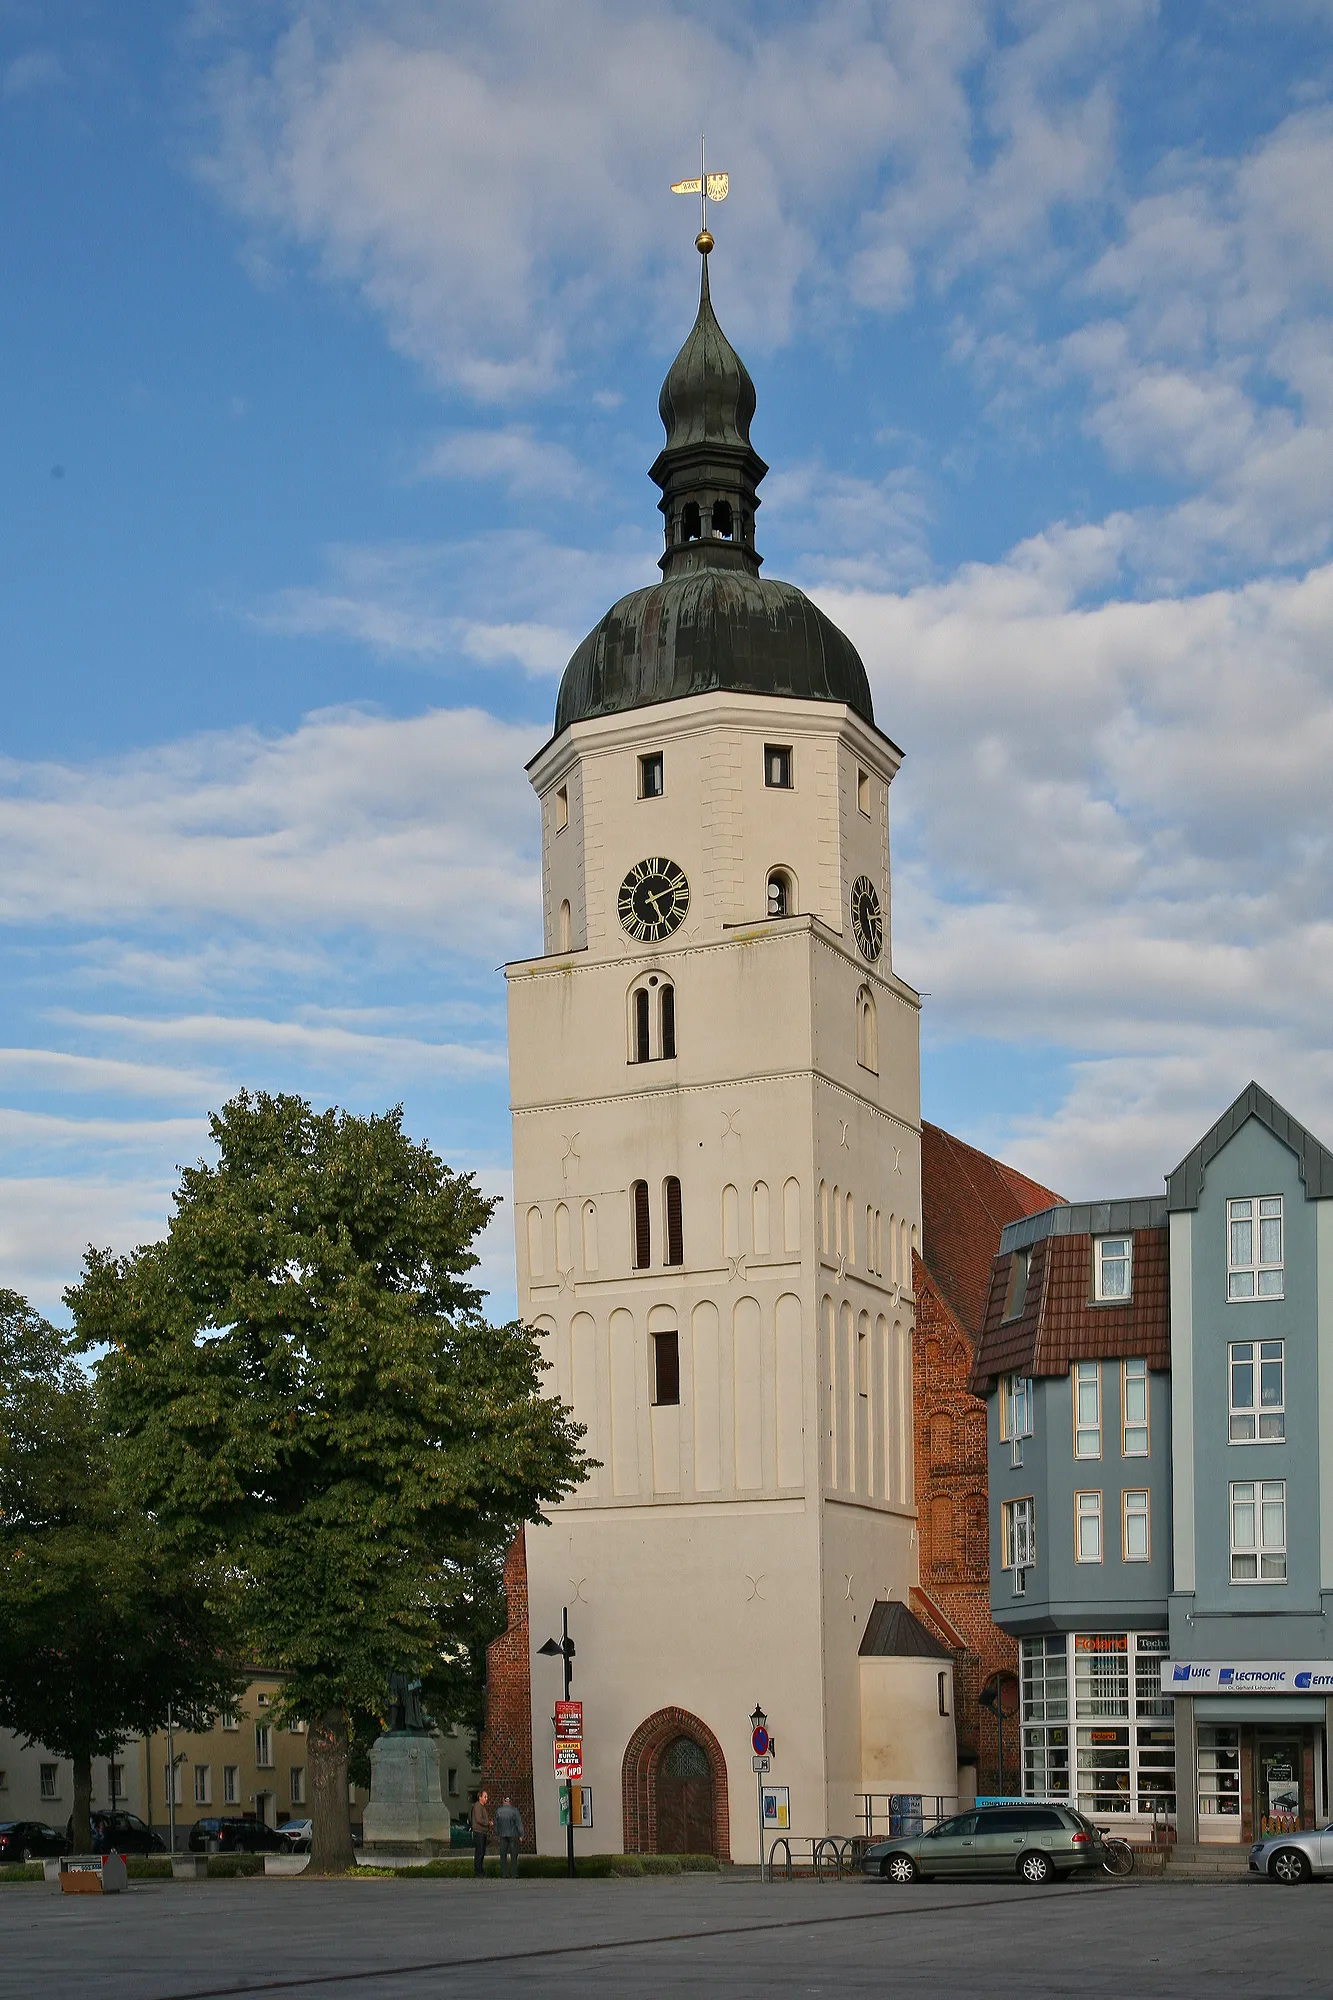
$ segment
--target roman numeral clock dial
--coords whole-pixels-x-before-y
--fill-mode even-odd
[[[868,876],[861,875],[853,883],[850,900],[853,933],[859,949],[864,957],[872,963],[879,959],[883,946],[883,921],[882,910],[876,888]]]
[[[629,936],[641,942],[658,942],[671,935],[680,927],[688,911],[690,894],[687,876],[677,863],[664,857],[642,859],[630,869],[620,887],[617,904],[620,923]]]

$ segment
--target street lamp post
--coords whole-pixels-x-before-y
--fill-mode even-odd
[[[549,1639],[538,1649],[541,1655],[551,1657],[563,1657],[564,1700],[569,1701],[572,1684],[572,1662],[576,1649],[569,1633],[568,1608],[563,1606],[561,1639]],[[571,1880],[575,1875],[575,1858],[573,1812],[573,1788],[571,1782],[567,1787],[568,1808],[567,1817],[567,1874]]]
[[[767,1717],[761,1706],[757,1703],[751,1714],[752,1742],[756,1753],[754,1758],[757,1792],[758,1830],[760,1877],[762,1884],[764,1877],[763,1771],[760,1760],[759,1743],[766,1740]]]

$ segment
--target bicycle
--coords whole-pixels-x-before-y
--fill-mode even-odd
[[[1112,1836],[1102,1836],[1102,1866],[1105,1872],[1116,1878],[1126,1878],[1134,1871],[1134,1850],[1126,1840]]]

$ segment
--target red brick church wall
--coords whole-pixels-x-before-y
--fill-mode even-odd
[[[492,1812],[508,1794],[524,1819],[524,1851],[535,1851],[535,1807],[532,1744],[528,1590],[524,1532],[521,1528],[507,1554],[504,1572],[508,1622],[506,1630],[488,1645],[487,1657],[487,1718],[481,1745],[482,1785],[489,1792]]]

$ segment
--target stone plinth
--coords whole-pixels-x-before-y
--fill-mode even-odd
[[[379,1856],[429,1856],[450,1852],[450,1811],[442,1796],[438,1747],[433,1735],[419,1731],[395,1731],[381,1735],[371,1748],[371,1797],[364,1814],[362,1855],[371,1862]]]

